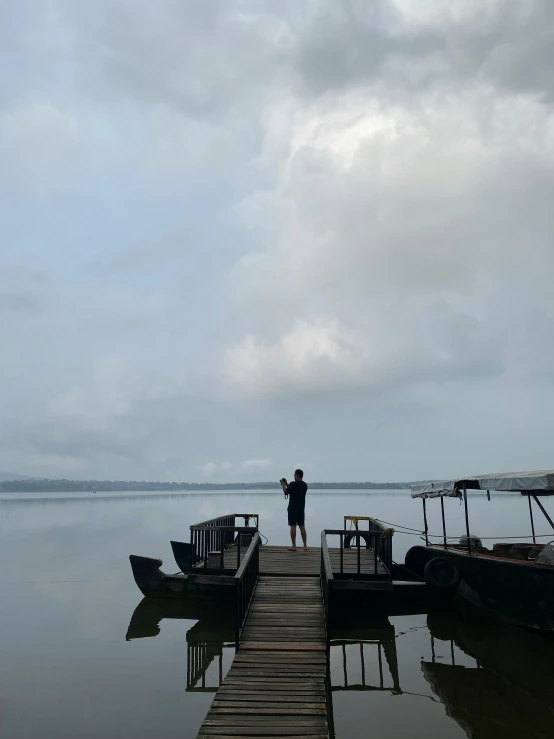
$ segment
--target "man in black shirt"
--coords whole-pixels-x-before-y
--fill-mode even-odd
[[[294,481],[288,484],[285,478],[280,481],[284,492],[285,498],[289,500],[288,509],[288,520],[292,546],[288,549],[291,551],[297,551],[296,546],[296,527],[299,526],[303,543],[304,551],[307,551],[307,538],[305,526],[305,499],[308,488],[307,484],[303,481],[303,470],[297,469],[294,474]]]

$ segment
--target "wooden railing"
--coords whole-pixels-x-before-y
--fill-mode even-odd
[[[321,583],[324,612],[327,643],[329,643],[329,622],[330,596],[333,578],[333,574],[330,560],[329,551],[326,538],[325,531],[322,531],[321,538]]]
[[[370,519],[369,524],[369,530],[379,535],[376,539],[379,549],[378,555],[382,562],[389,572],[391,572],[392,566],[392,542],[393,530],[385,527],[384,525],[374,519]]]
[[[191,568],[203,563],[205,569],[209,569],[208,555],[218,555],[219,560],[218,569],[224,569],[225,562],[224,553],[236,540],[237,550],[236,569],[240,568],[241,554],[244,550],[242,541],[243,535],[254,535],[258,529],[259,518],[257,514],[230,514],[190,526],[190,546]],[[245,526],[236,526],[236,518],[242,518]],[[249,525],[252,518],[255,522],[254,526]]]
[[[355,569],[352,573],[352,559],[349,560],[348,577],[357,576],[378,577],[380,572],[386,577],[390,576],[392,565],[392,530],[384,527],[376,521],[371,520],[369,530],[325,529],[322,533],[322,543],[330,535],[339,536],[339,566],[337,574],[345,577],[344,556],[345,550],[355,550]],[[373,573],[364,573],[361,553],[364,548],[370,551],[373,558]]]
[[[235,587],[236,615],[236,641],[237,649],[239,644],[242,633],[259,578],[259,557],[261,542],[260,534],[257,531],[254,535],[243,560],[234,577]]]

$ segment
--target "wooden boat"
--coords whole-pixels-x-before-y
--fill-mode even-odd
[[[231,559],[235,563],[239,563],[258,528],[258,514],[229,514],[214,519],[190,526],[190,543],[171,542],[173,552],[181,572],[174,574],[167,574],[161,570],[163,562],[159,559],[133,555],[129,557],[134,578],[143,595],[151,597],[179,599],[192,594],[201,594],[225,599],[234,597],[234,577],[237,567],[228,567]],[[239,518],[244,520],[244,526],[236,525]],[[255,526],[250,526],[251,518],[255,520]]]
[[[182,598],[190,594],[197,594],[212,595],[218,598],[233,597],[234,576],[210,575],[201,571],[188,573],[166,574],[161,569],[163,564],[162,560],[134,555],[130,555],[129,559],[136,583],[144,596],[159,598]]]
[[[405,566],[428,584],[446,591],[456,592],[476,605],[493,612],[512,623],[539,631],[554,632],[554,542],[541,545],[536,542],[533,514],[533,500],[554,530],[554,523],[541,502],[540,497],[554,495],[554,471],[534,472],[489,475],[462,478],[413,486],[411,496],[423,499],[426,546],[417,546],[410,549],[406,556]],[[509,541],[496,543],[491,549],[482,546],[482,542],[470,534],[467,490],[485,491],[490,499],[490,491],[516,492],[527,497],[531,522],[530,543]],[[446,532],[444,506],[444,497],[454,497],[464,500],[467,534],[455,544],[449,542]],[[441,544],[430,544],[427,527],[426,500],[439,497],[441,503],[443,527],[443,540]]]

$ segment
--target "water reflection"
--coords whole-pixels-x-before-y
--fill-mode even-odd
[[[430,613],[427,617],[428,635],[431,659],[421,661],[422,673],[433,694],[444,706],[447,716],[454,720],[470,739],[522,739],[550,739],[554,734],[554,642],[496,620],[464,604],[458,604],[454,610]],[[186,633],[186,691],[216,693],[235,654],[233,614],[223,611],[211,600],[192,598],[182,602],[144,598],[134,611],[126,635],[127,640],[158,636],[163,619],[180,619],[197,621]],[[402,666],[398,659],[397,642],[400,635],[385,614],[370,619],[362,614],[355,619],[347,617],[335,626],[331,637],[329,683],[332,698],[337,693],[387,693],[394,696],[430,696],[401,690]],[[448,658],[444,659],[444,651],[437,643],[446,643]],[[461,665],[460,655],[458,649],[467,657]]]
[[[186,688],[187,692],[216,692],[222,681],[235,653],[235,638],[234,613],[228,609],[228,604],[213,599],[199,598],[189,598],[185,600],[157,599],[145,597],[136,608],[131,618],[126,636],[126,641],[157,636],[160,632],[162,619],[196,620],[196,623],[186,632],[187,652],[186,657],[187,669]],[[208,673],[215,664],[215,679],[208,685]]]
[[[395,628],[385,614],[371,618],[354,619],[348,615],[334,624],[331,634],[330,651],[330,686],[332,692],[345,691],[385,691],[395,694],[401,694]]]
[[[160,624],[163,619],[193,620],[203,624],[207,632],[222,632],[227,635],[232,632],[234,640],[234,612],[228,608],[228,603],[223,603],[215,599],[196,597],[192,597],[185,599],[161,599],[144,597],[133,612],[126,635],[126,641],[137,639],[157,636],[160,632]],[[198,623],[193,627],[198,632]]]
[[[225,677],[224,652],[230,657],[229,664],[236,651],[233,613],[221,609],[222,604],[217,601],[192,597],[182,601],[157,599],[145,597],[136,608],[131,618],[126,635],[126,641],[157,636],[161,629],[161,622],[166,619],[194,620],[198,621],[186,632],[187,650],[187,691],[216,692]],[[330,691],[386,691],[396,695],[402,692],[400,688],[395,629],[386,616],[380,616],[369,622],[357,623],[351,619],[334,627],[330,647],[331,664],[340,665],[340,669],[330,671]],[[207,686],[206,674],[215,662],[217,666],[217,683]],[[377,682],[372,682],[368,677],[370,669],[377,664],[378,677]]]
[[[430,640],[451,641],[451,664],[440,663],[433,657],[430,662],[422,661],[422,671],[433,691],[445,705],[447,714],[457,722],[471,739],[519,738],[545,739],[554,735],[554,707],[552,703],[554,692],[554,643],[544,637],[510,625],[460,601],[455,613],[448,617],[428,617]],[[476,661],[473,667],[456,665],[454,645]]]
[[[272,544],[286,544],[288,537],[282,495],[148,495],[124,496],[118,493],[111,496],[73,496],[63,500],[40,496],[0,496],[0,583],[4,595],[0,604],[0,724],[3,739],[149,739],[160,734],[166,739],[194,739],[207,712],[215,690],[234,657],[232,610],[199,601],[138,603],[140,597],[130,570],[128,556],[133,550],[162,557],[170,570],[174,567],[170,539],[185,540],[191,523],[246,506],[260,513],[262,529]],[[543,727],[523,718],[533,709],[553,737],[549,696],[554,695],[553,656],[551,646],[522,631],[513,636],[497,625],[473,625],[472,618],[452,627],[458,616],[429,617],[398,609],[389,612],[388,624],[367,618],[374,611],[371,604],[346,609],[346,623],[332,636],[347,643],[333,645],[331,668],[335,728],[338,739],[364,739],[372,726],[382,739],[464,739],[468,734],[448,710],[422,672],[421,661],[433,663],[429,627],[434,634],[435,662],[450,667],[454,650],[456,667],[487,670],[510,686],[521,717],[513,720],[521,739],[544,739]],[[342,514],[360,512],[413,527],[420,526],[421,509],[400,495],[334,493],[330,495],[311,495],[309,517],[313,533],[342,521]],[[507,496],[491,507],[485,500],[474,500],[481,533],[503,536],[520,534],[520,502]],[[397,535],[394,546],[396,559],[401,560],[413,537]],[[463,508],[449,510],[449,527],[464,530]],[[386,653],[393,624],[398,682]],[[439,506],[436,520],[428,522],[433,531],[441,527]],[[479,707],[465,703],[472,719]],[[485,702],[491,686],[479,687]],[[383,691],[381,687],[379,651],[383,670]],[[345,681],[343,646],[346,653]]]

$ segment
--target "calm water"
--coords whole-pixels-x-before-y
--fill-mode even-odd
[[[215,687],[232,660],[232,627],[224,621],[214,622],[213,614],[193,605],[182,608],[143,603],[127,562],[130,552],[163,558],[165,571],[176,572],[169,544],[170,539],[188,540],[188,525],[226,512],[259,512],[261,529],[273,545],[288,543],[283,496],[273,493],[174,495],[140,493],[101,495],[0,495],[0,587],[0,729],[3,739],[59,739],[81,737],[132,739],[155,737],[193,739],[214,695],[204,688]],[[335,731],[338,739],[362,739],[374,726],[380,739],[512,738],[543,739],[554,737],[554,715],[550,706],[554,688],[554,645],[522,631],[492,624],[479,615],[463,612],[395,617],[376,621],[364,616],[363,627],[332,647],[332,672]],[[368,515],[420,529],[422,504],[401,493],[318,492],[308,495],[307,524],[311,543],[317,545],[321,528],[341,527],[343,514]],[[528,534],[527,504],[518,496],[496,496],[490,504],[483,497],[471,497],[472,533],[495,536]],[[446,504],[449,533],[463,533],[463,509],[453,499]],[[418,537],[394,535],[394,555],[398,561]],[[429,503],[430,530],[440,532],[440,505]],[[200,663],[198,655],[200,642],[210,644]],[[548,527],[537,517],[537,533],[548,533]],[[349,627],[360,614],[351,614],[343,626]],[[190,666],[206,666],[205,675]]]

